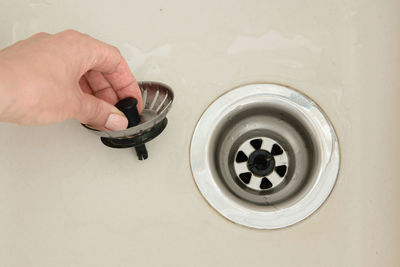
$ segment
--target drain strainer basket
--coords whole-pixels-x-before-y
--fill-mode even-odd
[[[335,131],[324,112],[309,98],[295,90],[285,86],[273,84],[252,84],[237,88],[223,95],[213,102],[202,115],[195,129],[192,139],[190,151],[190,161],[193,175],[199,190],[212,207],[229,220],[248,227],[262,229],[274,229],[289,226],[306,218],[321,206],[333,189],[339,169],[339,145]]]
[[[135,147],[138,157],[140,160],[148,158],[147,150],[144,144],[155,138],[166,128],[168,120],[167,120],[166,116],[170,109],[174,98],[174,94],[171,88],[165,84],[159,82],[149,81],[145,81],[143,82],[138,82],[141,91],[143,104],[143,110],[140,116],[136,108],[137,100],[135,99],[129,98],[119,101],[116,106],[127,115],[129,124],[127,129],[118,131],[101,131],[94,129],[87,125],[82,125],[87,129],[94,134],[101,137],[101,140],[104,145],[114,148],[126,148]]]

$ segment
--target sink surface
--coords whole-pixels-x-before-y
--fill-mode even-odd
[[[25,0],[21,1],[1,1],[0,6],[0,48],[41,31],[54,33],[72,27],[118,47],[126,58],[137,79],[144,81],[154,80],[168,84],[175,92],[174,104],[168,116],[169,124],[159,137],[147,144],[150,159],[138,162],[134,150],[116,150],[104,146],[99,139],[82,128],[78,122],[70,121],[44,127],[25,127],[4,123],[0,123],[0,266],[263,266],[267,263],[280,266],[398,266],[400,239],[400,188],[398,156],[400,129],[400,2],[395,0],[320,1],[316,0],[286,1],[205,1],[104,1]],[[253,230],[231,223],[212,209],[202,197],[192,177],[189,161],[189,146],[196,123],[209,104],[220,95],[234,87],[259,81],[283,84],[298,89],[321,106],[334,126],[340,143],[341,161],[339,174],[334,190],[323,206],[307,219],[290,227],[278,230]]]

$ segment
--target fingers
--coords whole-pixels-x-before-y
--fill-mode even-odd
[[[30,37],[28,38],[31,39],[39,39],[46,38],[50,36],[50,34],[45,32],[40,32],[38,33],[37,33],[33,35]]]
[[[135,78],[130,70],[128,65],[124,58],[122,58],[115,71],[111,73],[104,74],[105,79],[107,80],[114,89],[120,100],[129,97],[135,97],[138,101],[138,109],[140,113],[143,108],[142,97],[140,89],[137,83]]]
[[[84,93],[90,94],[93,95],[93,92],[85,76],[82,76],[79,81],[79,85]]]
[[[54,44],[55,44],[59,47],[64,47],[64,51],[68,51],[69,60],[74,60],[81,65],[81,75],[92,69],[102,72],[110,73],[114,72],[122,58],[119,50],[115,47],[95,39],[88,35],[74,30],[66,30],[53,35]]]
[[[115,47],[102,42],[91,37],[89,37],[88,42],[88,49],[90,46],[90,55],[91,55],[87,70],[95,70],[104,73],[112,73],[116,70],[122,59],[122,55],[121,55],[119,50]]]
[[[86,78],[95,96],[106,101],[111,104],[115,105],[118,101],[119,99],[111,84],[106,80],[102,73],[101,73],[97,71],[89,71],[84,77]]]
[[[142,97],[141,92],[135,78],[131,72],[125,60],[123,57],[120,63],[114,72],[102,75],[102,73],[94,70],[88,72],[85,76],[95,96],[100,98],[114,105],[120,100],[129,97],[135,97],[138,101],[138,109],[140,113],[143,108]]]
[[[114,131],[126,129],[128,125],[128,121],[126,117],[115,107],[109,103],[96,97],[95,96],[83,93],[81,98],[80,105],[77,112],[74,117],[79,121],[92,127],[102,131]]]
[[[85,73],[87,73],[86,78],[89,85],[95,95],[100,98],[114,105],[119,100],[129,97],[135,97],[138,101],[138,108],[140,113],[143,106],[141,92],[135,78],[129,68],[128,64],[122,56],[117,48],[102,42],[91,37],[72,30],[68,30],[60,33],[66,35],[62,38],[67,39],[69,44],[79,44],[79,53],[84,52],[84,60],[80,64],[83,66],[81,70],[81,76]],[[85,81],[80,81],[80,84],[83,84],[82,90],[87,89]]]

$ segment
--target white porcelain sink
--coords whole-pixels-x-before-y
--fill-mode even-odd
[[[57,32],[71,27],[117,46],[126,58],[138,80],[154,80],[166,83],[174,89],[175,97],[167,128],[159,137],[148,144],[149,159],[140,163],[132,150],[116,150],[108,148],[74,121],[43,127],[25,127],[0,123],[0,266],[328,266],[398,266],[400,239],[400,186],[398,156],[400,145],[400,2],[395,0],[273,1],[121,1],[3,0],[0,4],[0,48],[40,31]],[[221,94],[237,86],[257,82],[274,82],[296,88],[319,104],[329,117],[336,130],[341,148],[341,167],[335,188],[323,206],[305,221],[280,230],[253,230],[232,223],[215,212],[201,196],[192,177],[189,161],[189,144],[197,121],[209,104]]]

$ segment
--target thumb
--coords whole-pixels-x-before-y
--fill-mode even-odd
[[[84,93],[80,102],[81,104],[79,111],[75,116],[75,118],[82,123],[86,124],[99,130],[106,131],[113,131],[122,130],[126,129],[128,125],[128,121],[124,114],[120,111],[114,106],[110,104],[105,101],[95,97],[95,96]]]

